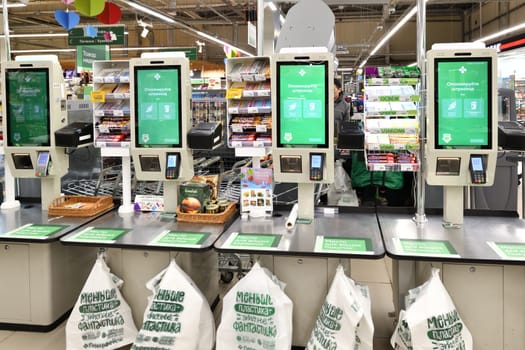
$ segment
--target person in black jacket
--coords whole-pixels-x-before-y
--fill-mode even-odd
[[[340,127],[343,121],[349,120],[353,114],[353,110],[351,104],[347,103],[344,98],[344,94],[342,92],[342,84],[339,79],[335,78],[334,81],[334,124],[335,122],[334,129],[334,135],[337,137]]]

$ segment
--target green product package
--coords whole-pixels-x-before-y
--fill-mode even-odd
[[[211,194],[211,190],[209,185],[205,183],[199,183],[188,181],[179,185],[179,205],[182,212],[194,214],[204,212],[205,204],[210,198]]]

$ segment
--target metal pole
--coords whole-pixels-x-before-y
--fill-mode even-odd
[[[420,127],[419,148],[418,155],[420,164],[420,168],[417,173],[416,186],[416,201],[417,211],[414,218],[416,223],[422,223],[426,221],[425,210],[425,181],[424,177],[425,165],[424,151],[426,134],[426,98],[427,94],[426,77],[426,11],[425,0],[417,0],[417,63],[421,73],[420,92],[419,90],[420,99],[418,111],[418,116]]]
[[[263,53],[264,47],[264,9],[265,5],[264,0],[257,0],[257,55],[259,56],[263,56],[264,52]]]
[[[10,61],[11,52],[10,49],[9,26],[8,19],[8,15],[7,0],[2,0],[3,18],[3,24],[5,52],[5,56],[7,61]]]

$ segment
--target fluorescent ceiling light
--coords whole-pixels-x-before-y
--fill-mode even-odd
[[[9,8],[13,8],[26,7],[27,5],[23,3],[8,3],[7,6]]]
[[[10,34],[9,37],[12,38],[30,38],[49,37],[67,37],[68,35],[68,33],[42,33],[40,34]],[[4,35],[0,35],[0,37],[4,37]]]
[[[416,4],[415,6],[408,10],[405,14],[386,34],[378,43],[370,53],[366,59],[362,61],[358,68],[363,68],[363,67],[371,56],[372,56],[398,31],[404,25],[416,14],[418,8]],[[425,0],[425,4],[426,2],[429,0]]]
[[[277,11],[277,9],[276,5],[272,2],[268,2],[267,4],[270,9],[275,12]]]
[[[525,21],[524,23],[514,26],[496,33],[477,39],[475,42],[486,42],[490,40],[494,39],[498,37],[503,36],[512,32],[525,28]]]
[[[214,37],[206,33],[198,31],[195,31],[198,35],[210,41],[212,41],[221,45],[226,46],[224,45],[229,46],[238,51],[248,56],[252,57],[254,55],[252,54],[239,48],[235,47],[224,41]]]
[[[12,50],[11,53],[43,53],[62,52],[74,52],[77,50],[75,49],[43,49],[39,50]]]
[[[175,20],[167,16],[166,16],[159,12],[143,5],[135,2],[134,1],[124,0],[123,2],[128,5],[144,13],[148,14],[164,21],[168,23],[175,24],[176,22]]]

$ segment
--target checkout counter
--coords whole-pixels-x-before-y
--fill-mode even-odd
[[[410,216],[378,211],[378,220],[383,238],[386,254],[393,259],[394,299],[397,314],[404,306],[404,299],[409,289],[421,284],[428,278],[432,267],[440,268],[442,280],[462,318],[473,336],[475,349],[484,350],[521,348],[525,340],[522,329],[525,322],[525,305],[522,292],[525,281],[524,252],[525,223],[515,213],[492,211],[464,210],[464,187],[481,188],[493,185],[498,154],[498,143],[496,54],[494,50],[465,45],[461,48],[435,47],[427,55],[428,87],[428,99],[426,159],[425,177],[430,186],[443,186],[443,214],[428,214],[424,222],[415,222]]]
[[[278,278],[286,283],[286,293],[294,302],[293,325],[293,346],[305,346],[309,338],[319,311],[328,291],[338,263],[350,268],[350,258],[369,259],[381,259],[384,255],[380,232],[373,209],[363,212],[343,213],[334,208],[320,208],[319,212],[314,211],[314,188],[320,184],[333,182],[334,177],[333,130],[333,57],[331,53],[288,52],[276,54],[271,59],[272,85],[272,137],[274,144],[272,148],[274,181],[298,184],[298,204],[290,211],[276,210],[271,217],[241,217],[231,225],[215,244],[216,250],[222,253],[254,254],[264,267],[269,268]]]
[[[6,194],[0,210],[0,274],[2,281],[0,288],[0,328],[39,331],[51,330],[66,318],[89,272],[89,266],[95,256],[90,249],[66,247],[58,241],[62,236],[79,228],[95,218],[68,217],[48,214],[48,207],[54,198],[60,195],[61,177],[68,172],[68,158],[65,147],[57,147],[55,140],[55,131],[67,125],[65,88],[61,68],[55,56],[27,56],[17,57],[16,61],[2,62],[2,104],[4,108],[3,128],[4,132],[4,150],[6,165]],[[25,179],[41,179],[41,203],[21,203],[15,199],[14,178]]]
[[[121,291],[132,310],[135,323],[141,326],[148,299],[151,293],[145,286],[146,282],[167,266],[174,257],[179,266],[191,277],[213,308],[218,302],[219,273],[217,267],[217,253],[212,249],[214,242],[230,223],[206,224],[176,221],[176,213],[178,202],[179,183],[192,179],[194,174],[192,153],[187,140],[191,117],[190,103],[191,89],[188,59],[183,56],[166,53],[161,56],[152,55],[130,60],[131,156],[135,165],[135,175],[138,180],[162,182],[164,212],[121,211],[109,213],[95,220],[86,228],[81,228],[63,237],[60,242],[67,246],[86,246],[97,248],[104,256],[112,271],[125,281]]]

